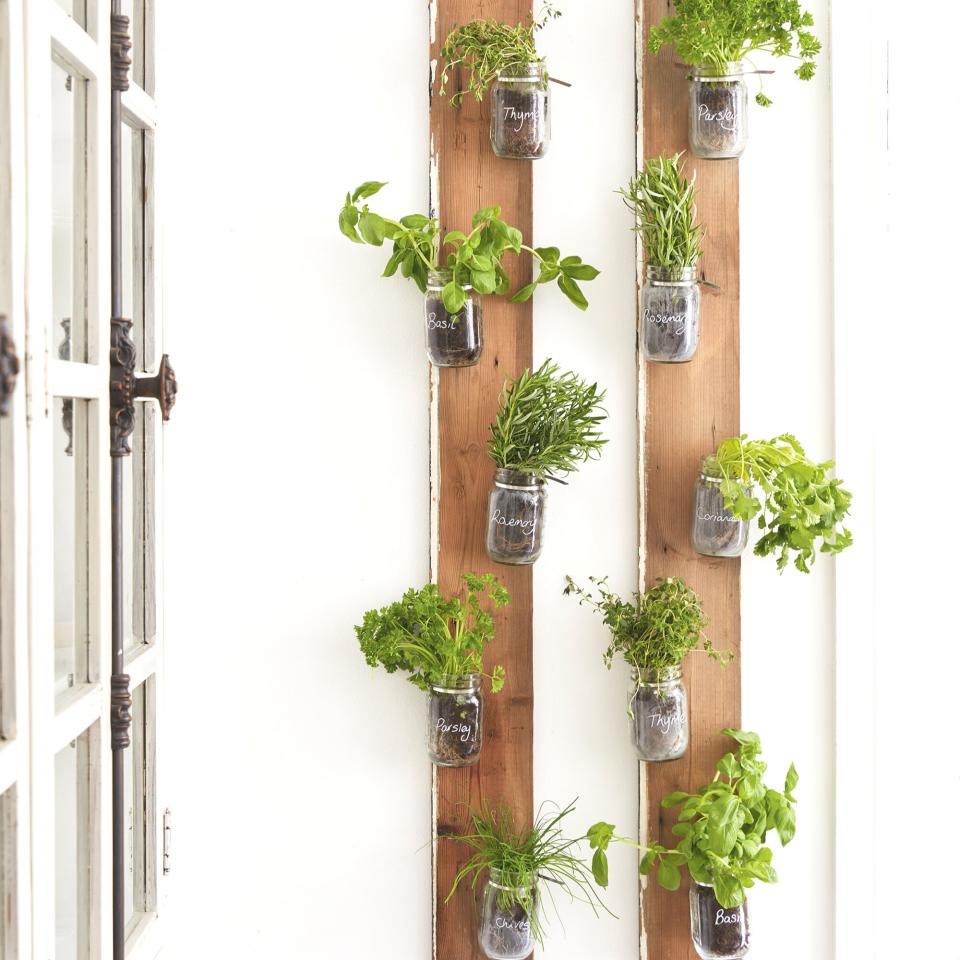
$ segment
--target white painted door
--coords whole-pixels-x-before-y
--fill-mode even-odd
[[[109,345],[110,341],[110,12],[108,0],[0,0],[0,169],[11,188],[0,204],[0,314],[7,314],[22,358],[21,375],[10,413],[0,426],[0,890],[0,956],[42,960],[98,960],[111,954],[110,565]],[[124,460],[124,646],[133,701],[131,747],[124,752],[126,850],[125,921],[127,957],[154,957],[161,947],[163,817],[159,790],[158,707],[162,695],[158,515],[161,454],[159,415],[152,404],[137,403],[131,456]],[[150,370],[158,363],[160,330],[155,293],[155,133],[151,0],[129,0],[133,39],[131,88],[123,96],[123,308],[133,322],[139,370]]]

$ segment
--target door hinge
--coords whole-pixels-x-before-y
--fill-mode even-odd
[[[164,810],[163,819],[163,841],[162,872],[164,876],[170,874],[170,866],[171,822],[171,810],[168,808]]]

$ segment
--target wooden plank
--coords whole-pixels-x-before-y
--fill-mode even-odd
[[[728,745],[720,729],[740,725],[740,561],[697,556],[690,543],[691,501],[701,459],[714,450],[719,440],[739,433],[739,213],[738,161],[700,161],[688,151],[685,155],[687,173],[696,172],[699,219],[706,227],[703,264],[707,277],[722,287],[720,294],[703,296],[700,348],[690,364],[646,364],[645,487],[645,582],[648,587],[660,576],[682,576],[701,597],[710,620],[709,634],[718,647],[733,650],[739,657],[724,670],[704,656],[690,656],[683,667],[690,698],[691,741],[687,755],[678,762],[645,765],[645,810],[647,839],[673,846],[676,839],[669,833],[676,811],[663,811],[659,803],[670,791],[695,789],[712,777],[714,765]],[[671,48],[652,58],[645,47],[649,28],[668,14],[668,0],[637,0],[643,42],[638,101],[642,106],[641,158],[687,150],[687,82]],[[642,905],[643,955],[658,960],[693,960],[697,957],[691,941],[686,883],[680,892],[666,892],[652,880],[645,885]]]
[[[489,423],[494,419],[503,382],[532,364],[532,305],[511,305],[502,298],[486,297],[484,301],[484,351],[478,366],[440,370],[432,396],[433,493],[439,498],[433,531],[435,566],[432,572],[445,595],[459,591],[462,573],[494,571],[512,595],[512,603],[496,616],[496,640],[490,650],[490,662],[505,665],[508,682],[501,694],[486,697],[483,750],[477,766],[463,770],[434,768],[433,807],[437,835],[460,831],[466,804],[505,801],[522,821],[533,818],[532,767],[533,707],[532,646],[532,569],[497,565],[488,559],[485,548],[486,506],[494,470],[486,449]],[[500,204],[505,220],[532,236],[532,164],[496,159],[489,144],[489,106],[468,98],[458,110],[433,90],[430,107],[432,204],[444,230],[468,229],[475,209]],[[477,941],[477,913],[468,889],[462,890],[448,906],[442,902],[467,853],[460,845],[441,841],[435,845],[434,870],[435,901],[434,956],[439,960],[483,960]],[[431,79],[436,70],[441,45],[453,26],[481,15],[513,23],[524,22],[531,12],[531,0],[434,0],[431,6]],[[518,263],[511,255],[507,267],[516,283],[527,282],[531,268],[527,257]]]

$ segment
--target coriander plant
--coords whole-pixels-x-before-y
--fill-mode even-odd
[[[450,98],[451,106],[459,106],[465,97],[472,94],[479,102],[490,84],[500,74],[510,75],[525,70],[528,65],[544,63],[536,48],[534,34],[551,20],[562,15],[549,3],[545,3],[540,17],[535,19],[532,14],[528,23],[511,26],[491,18],[477,18],[464,25],[455,27],[448,35],[440,51],[443,66],[441,71],[439,94],[444,97],[451,70],[463,66],[467,71],[467,88],[455,92]]]
[[[575,801],[557,812],[541,808],[533,827],[517,827],[512,810],[502,805],[493,809],[487,806],[469,813],[471,832],[442,837],[468,846],[473,853],[456,875],[444,902],[449,902],[462,882],[469,879],[471,889],[475,889],[484,871],[498,870],[496,908],[506,914],[513,908],[520,908],[535,940],[543,945],[543,918],[538,899],[538,881],[546,881],[542,886],[553,898],[553,887],[566,892],[571,898],[585,901],[598,916],[600,907],[607,911],[594,885],[605,888],[608,882],[607,874],[588,869],[578,850],[587,835],[570,838],[563,834],[564,820],[575,811]]]
[[[788,433],[769,440],[750,440],[744,435],[723,440],[714,454],[705,460],[704,473],[721,479],[719,486],[726,509],[739,519],[750,520],[756,517],[758,525],[765,532],[753,549],[757,556],[776,554],[777,569],[783,571],[793,554],[794,567],[807,574],[817,552],[836,555],[852,544],[852,535],[842,523],[850,508],[852,496],[839,479],[827,477],[834,465],[832,460],[817,464],[809,459],[797,439]],[[763,492],[763,504],[751,491],[755,483]]]
[[[588,384],[571,371],[560,373],[558,365],[548,358],[535,372],[528,370],[504,386],[497,418],[490,428],[489,452],[497,467],[533,476],[538,479],[557,479],[557,474],[568,474],[577,470],[579,464],[600,456],[602,447],[607,441],[602,438],[598,426],[607,416],[601,404],[605,394],[596,384]]]
[[[483,673],[483,655],[485,647],[495,637],[492,614],[481,607],[481,599],[489,600],[496,609],[510,602],[509,594],[491,573],[483,575],[465,574],[466,598],[444,599],[433,582],[418,590],[410,588],[400,600],[378,610],[367,611],[355,631],[367,663],[372,667],[383,666],[389,674],[399,670],[409,672],[409,681],[424,690],[445,678]],[[504,684],[504,669],[498,664],[490,675],[492,693],[498,692]]]
[[[556,280],[562,292],[579,309],[585,310],[589,304],[578,282],[593,280],[600,272],[578,256],[561,257],[557,247],[532,248],[524,243],[521,231],[502,220],[500,206],[482,208],[473,215],[470,232],[452,231],[441,237],[438,221],[417,212],[393,221],[372,211],[366,203],[359,203],[377,194],[387,184],[377,181],[367,181],[348,194],[339,215],[340,231],[353,242],[381,247],[386,239],[392,242],[392,251],[383,273],[386,278],[397,273],[414,280],[421,292],[425,292],[429,274],[445,266],[453,275],[442,291],[443,306],[452,314],[459,313],[468,296],[462,287],[469,285],[479,294],[507,295],[511,284],[502,262],[507,252],[529,252],[540,268],[537,278],[514,293],[510,302],[523,302],[529,299],[538,285]]]
[[[618,191],[627,207],[634,213],[635,229],[642,238],[645,263],[668,270],[671,279],[679,279],[684,268],[695,267],[702,253],[701,244],[703,227],[695,224],[696,212],[694,193],[695,174],[689,181],[684,175],[680,152],[671,157],[664,154],[646,161],[642,172],[630,181],[626,187]]]
[[[580,604],[587,604],[603,615],[603,621],[611,630],[611,640],[603,658],[609,670],[618,655],[638,673],[661,670],[680,665],[685,656],[699,647],[711,658],[725,664],[730,656],[715,649],[704,631],[707,621],[700,598],[681,578],[658,578],[657,583],[644,593],[634,592],[633,603],[608,590],[608,578],[589,578],[598,590],[599,598],[576,584],[568,575],[564,595],[578,595]]]
[[[808,29],[814,25],[813,14],[801,8],[798,0],[675,0],[675,14],[664,19],[649,31],[649,49],[655,56],[664,45],[673,44],[679,60],[690,66],[709,65],[723,73],[729,63],[748,59],[751,53],[762,51],[777,57],[787,57],[800,61],[794,72],[802,80],[812,79],[816,68],[815,59],[821,50],[821,41]],[[769,106],[772,101],[761,92],[755,97],[759,105]]]

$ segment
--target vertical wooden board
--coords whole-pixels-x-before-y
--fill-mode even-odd
[[[433,798],[436,835],[434,866],[435,906],[434,953],[437,960],[483,960],[477,940],[477,908],[468,884],[447,906],[443,902],[455,875],[469,854],[460,844],[443,841],[442,835],[461,831],[467,806],[505,801],[523,822],[532,819],[533,676],[532,671],[532,578],[530,568],[499,565],[490,561],[485,550],[486,506],[494,469],[485,447],[504,381],[532,364],[532,305],[510,305],[504,298],[486,297],[483,302],[484,346],[481,361],[474,367],[441,370],[434,399],[432,436],[435,492],[440,491],[433,536],[437,567],[433,573],[444,595],[459,592],[463,572],[494,572],[512,595],[512,603],[496,616],[496,639],[488,651],[488,664],[503,663],[508,678],[501,694],[486,694],[483,749],[477,766],[463,770],[435,768]],[[488,96],[481,105],[469,97],[458,110],[437,95],[437,83],[432,82],[430,121],[433,194],[430,200],[444,230],[469,230],[473,213],[482,206],[501,205],[505,219],[532,237],[532,172],[530,162],[498,160],[490,148]],[[530,0],[433,0],[431,8],[431,81],[437,80],[440,47],[453,26],[482,15],[515,24],[526,20],[532,10]],[[506,266],[516,284],[529,280],[529,257],[518,261],[509,254]],[[452,75],[447,94],[456,90],[461,77]]]
[[[685,150],[686,174],[696,173],[698,218],[706,227],[702,265],[707,278],[722,287],[716,296],[703,289],[701,341],[697,355],[689,364],[646,364],[645,489],[645,582],[649,588],[659,576],[682,576],[701,597],[710,622],[707,632],[718,648],[732,650],[738,658],[724,669],[699,653],[686,658],[684,673],[690,697],[691,738],[688,753],[678,762],[645,765],[647,839],[673,846],[677,839],[670,834],[676,810],[663,811],[660,800],[673,790],[694,790],[713,777],[715,764],[730,743],[719,731],[740,724],[740,561],[698,556],[689,543],[693,490],[702,457],[712,452],[722,438],[739,434],[739,228],[738,161],[713,161],[696,159],[687,147],[687,71],[677,66],[673,48],[666,48],[653,58],[645,48],[649,29],[672,10],[667,0],[637,0],[643,41],[640,99],[642,106],[642,158]],[[651,878],[644,889],[642,911],[645,956],[659,960],[693,960],[697,956],[691,941],[686,883],[680,892],[666,892]]]

